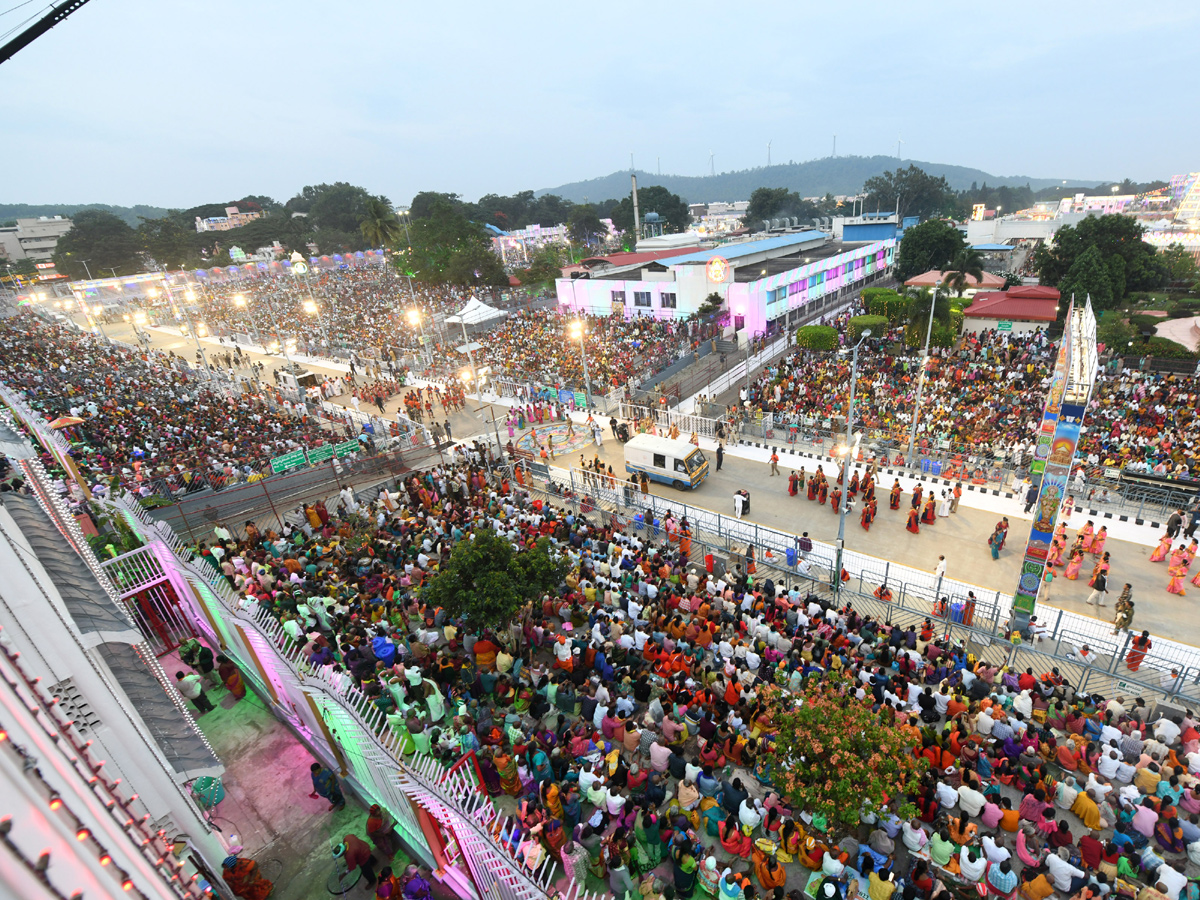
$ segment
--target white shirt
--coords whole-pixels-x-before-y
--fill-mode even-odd
[[[999,864],[1011,858],[1011,853],[1007,848],[998,846],[991,835],[985,835],[981,840],[981,844],[990,863]]]

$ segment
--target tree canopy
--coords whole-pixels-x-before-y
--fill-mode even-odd
[[[602,244],[608,235],[608,229],[602,222],[594,207],[590,204],[582,204],[571,207],[567,221],[570,240],[576,243],[590,243],[598,245]]]
[[[866,180],[863,189],[867,196],[864,208],[885,211],[895,210],[900,218],[907,216],[926,217],[953,211],[955,195],[944,177],[933,177],[915,165],[911,165],[906,169],[897,168]]]
[[[687,203],[677,195],[660,186],[651,185],[646,187],[639,188],[639,214],[643,223],[648,212],[657,212],[662,219],[665,233],[676,233],[686,231],[692,221]],[[630,235],[634,228],[632,199],[630,195],[623,198],[611,211],[610,216],[616,229]]]
[[[412,241],[410,252],[397,256],[397,265],[406,273],[427,283],[447,283],[468,287],[491,286],[508,286],[508,277],[498,256],[492,251],[487,233],[481,224],[470,220],[453,195],[432,195],[418,206],[415,199],[408,231]],[[418,216],[415,211],[419,208],[422,213]]]
[[[971,284],[973,279],[975,284],[979,284],[982,280],[984,272],[982,255],[974,248],[964,245],[956,254],[944,271],[942,285],[959,297]]]
[[[1168,277],[1167,263],[1150,244],[1142,240],[1144,229],[1139,222],[1125,215],[1112,214],[1101,216],[1089,216],[1074,226],[1064,226],[1056,232],[1053,244],[1039,246],[1034,257],[1041,284],[1059,287],[1065,296],[1070,292],[1064,288],[1067,277],[1080,257],[1092,247],[1096,250],[1106,275],[1107,288],[1100,293],[1106,299],[1103,303],[1093,294],[1093,305],[1102,309],[1120,303],[1128,292],[1153,290],[1164,285]],[[1121,263],[1110,262],[1114,257],[1121,257]],[[1085,268],[1090,270],[1093,266],[1090,262]]]
[[[901,283],[915,276],[931,270],[944,270],[966,245],[961,232],[950,223],[939,219],[932,219],[914,226],[905,231],[896,256],[895,275]]]
[[[549,538],[541,537],[533,548],[517,552],[511,543],[488,528],[456,543],[448,561],[422,590],[423,599],[435,605],[443,607],[450,616],[463,619],[470,630],[476,633],[505,625],[515,617],[524,604],[558,588],[567,571],[565,559],[552,552]]]
[[[775,188],[761,187],[753,190],[742,224],[753,230],[761,230],[762,221],[782,216],[787,217],[799,217],[802,221],[811,223],[821,212],[820,208],[811,202],[802,198],[795,191],[790,191],[785,187]]]
[[[776,686],[765,687],[767,708],[778,708],[772,723],[777,729],[771,779],[794,807],[824,821],[830,831],[852,830],[858,825],[861,812],[867,807],[880,812],[898,800],[897,815],[902,819],[910,818],[916,811],[906,798],[915,791],[928,761],[913,754],[905,744],[904,733],[885,723],[872,709],[870,698],[861,702],[855,698],[855,686],[843,677],[829,676],[823,682],[810,677],[802,696],[788,694]]]
[[[1192,284],[1197,278],[1197,266],[1194,256],[1180,243],[1176,242],[1161,250],[1162,260],[1166,267],[1168,282],[1173,283]]]
[[[134,274],[142,269],[142,261],[137,233],[125,221],[110,213],[100,210],[83,210],[75,215],[71,229],[58,240],[54,260],[58,271],[74,279],[86,278],[89,269],[93,277],[107,277],[109,269],[115,269],[118,275]]]
[[[1114,305],[1113,289],[1109,269],[1098,246],[1094,245],[1088,247],[1075,258],[1070,269],[1058,284],[1064,300],[1069,301],[1073,293],[1076,302],[1081,304],[1089,295],[1094,308],[1107,309]],[[1060,303],[1060,318],[1064,317],[1069,302]]]

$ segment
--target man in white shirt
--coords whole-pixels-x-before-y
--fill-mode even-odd
[[[1056,889],[1067,894],[1073,894],[1072,885],[1075,879],[1085,878],[1085,873],[1069,863],[1069,852],[1066,847],[1062,847],[1059,854],[1049,854],[1045,861],[1049,876]]]
[[[973,787],[964,784],[957,790],[960,809],[974,818],[979,817],[986,802],[986,798],[984,794]]]
[[[998,865],[1011,857],[1011,853],[1003,844],[1003,839],[1001,835],[995,838],[990,835],[984,835],[980,841],[989,862]]]

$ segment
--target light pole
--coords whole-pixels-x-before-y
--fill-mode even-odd
[[[408,310],[406,315],[411,327],[415,327],[419,325],[421,338],[422,354],[429,364],[432,360],[431,353],[426,343],[423,319],[418,309],[414,307]]]
[[[588,367],[586,351],[584,341],[585,330],[583,320],[577,320],[570,325],[570,333],[572,337],[578,338],[580,347],[585,383],[585,406],[589,414],[592,407],[590,377]]]
[[[324,337],[327,347],[330,346],[329,341],[329,336],[324,323],[324,319],[321,317],[319,305],[311,299],[303,303],[303,309],[306,314],[317,316],[319,326]]]
[[[80,260],[81,264],[84,266],[87,277],[90,282],[92,278],[90,272],[90,268],[88,267],[88,263],[91,260]]]
[[[243,294],[237,294],[231,299],[235,307],[247,309],[250,321],[258,346],[265,348],[260,335],[252,308]]]
[[[465,320],[461,322],[464,339],[464,344],[468,349],[468,353],[470,364],[472,377],[475,381],[477,393],[477,400],[481,405],[483,404],[482,391],[475,364],[473,354],[473,346],[467,335]]]
[[[917,426],[923,395],[923,388],[927,369],[932,326],[936,307],[937,293],[937,288],[933,287],[930,314],[927,328],[927,332],[921,362],[921,370],[919,374],[917,394],[914,408],[909,440],[907,464],[910,468],[914,465],[915,443]]]
[[[845,456],[842,467],[844,488],[849,486],[848,468],[852,457],[852,435],[858,352],[860,347],[871,334],[870,329],[864,329],[851,351],[852,362],[850,375],[848,408],[846,417]],[[835,578],[835,594],[840,596],[841,574],[843,567],[844,535],[847,507],[850,501],[849,492],[845,491],[840,499],[839,508],[839,526],[838,530]]]

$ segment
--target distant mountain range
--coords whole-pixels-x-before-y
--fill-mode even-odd
[[[638,170],[638,186],[661,185],[692,203],[747,200],[757,187],[786,188],[804,197],[853,194],[859,192],[867,179],[887,171],[914,165],[935,176],[944,176],[954,190],[967,190],[973,183],[1014,187],[1028,185],[1034,191],[1064,183],[1062,178],[1034,178],[1026,176],[999,176],[968,167],[883,156],[839,156],[717,174],[713,176],[658,175]],[[630,190],[630,171],[619,171],[599,178],[566,184],[537,191],[538,195],[555,194],[573,202],[594,202],[626,196]],[[1103,182],[1092,180],[1064,179],[1068,183],[1085,189]]]
[[[34,218],[44,216],[51,217],[57,215],[68,218],[83,209],[99,209],[109,212],[125,221],[132,227],[137,227],[140,223],[140,218],[154,219],[166,216],[168,209],[142,205],[127,207],[104,204],[0,204],[0,223],[19,218]]]

